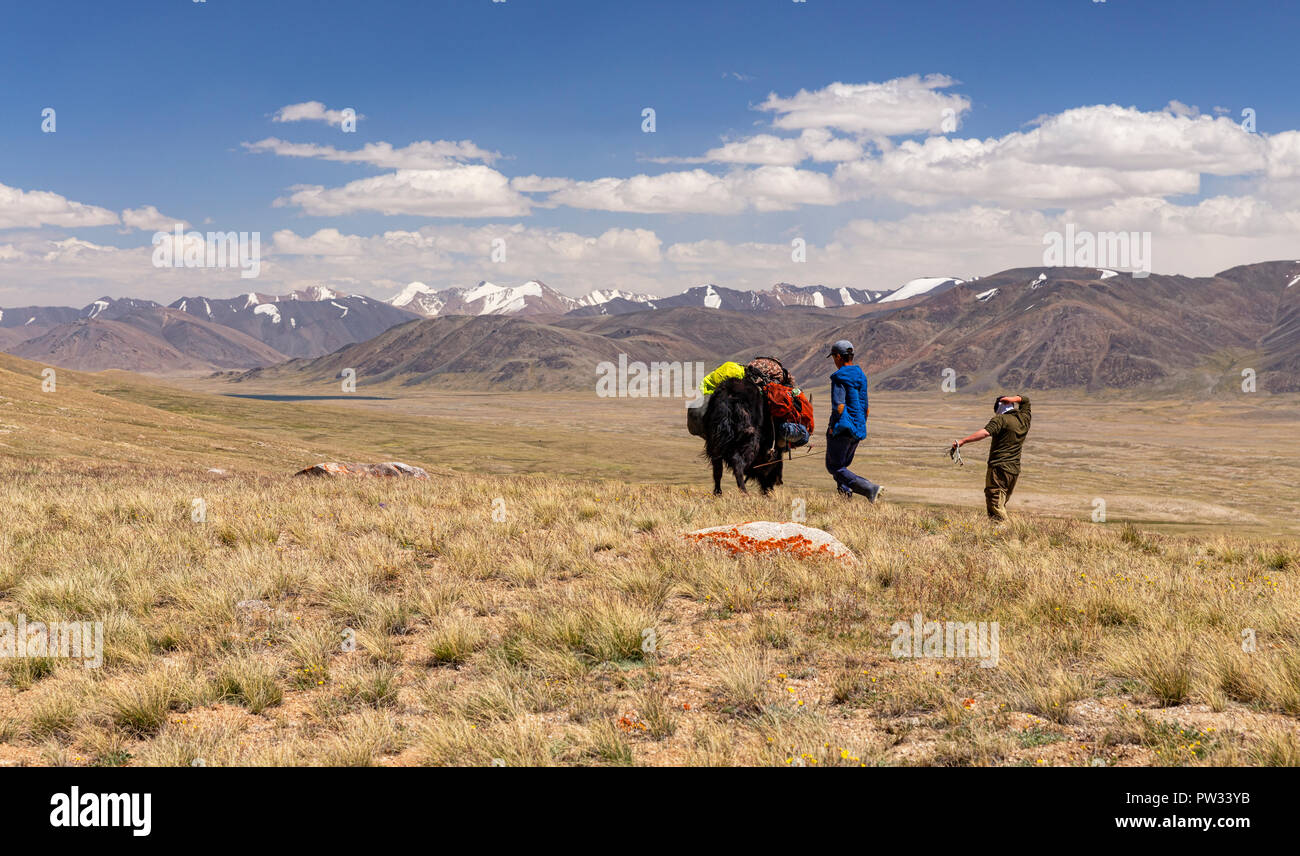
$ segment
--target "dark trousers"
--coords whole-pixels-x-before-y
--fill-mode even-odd
[[[1018,474],[998,467],[988,467],[986,474],[985,494],[987,515],[992,519],[998,521],[1004,521],[1008,519],[1006,505],[1010,498],[1018,479]]]
[[[838,435],[828,434],[825,461],[827,470],[834,478],[840,492],[846,494],[857,493],[866,496],[875,484],[849,470],[848,466],[852,463],[859,440],[851,435]]]

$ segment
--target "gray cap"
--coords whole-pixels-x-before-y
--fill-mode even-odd
[[[839,340],[834,343],[828,356],[840,355],[841,356],[852,356],[854,351],[852,343],[847,340]]]

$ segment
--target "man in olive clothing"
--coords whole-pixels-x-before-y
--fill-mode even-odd
[[[952,448],[954,452],[963,445],[992,437],[984,492],[988,516],[995,521],[1002,522],[1008,519],[1006,508],[1019,476],[1021,451],[1030,426],[1031,418],[1030,401],[1026,396],[1001,396],[994,403],[995,414],[984,428],[961,440],[954,440]]]

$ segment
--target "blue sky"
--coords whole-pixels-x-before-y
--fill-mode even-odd
[[[1168,253],[1157,253],[1157,269],[1204,273],[1286,247],[1294,129],[1300,128],[1300,108],[1293,92],[1297,13],[1281,3],[1030,2],[598,2],[547,0],[424,2],[167,2],[155,3],[58,2],[10,5],[0,35],[5,84],[0,90],[0,185],[120,214],[147,206],[199,228],[260,231],[273,260],[278,232],[305,238],[323,229],[363,241],[391,232],[427,232],[430,253],[396,258],[375,241],[343,263],[328,253],[283,253],[258,289],[323,280],[381,296],[414,277],[436,286],[539,277],[570,294],[605,285],[662,293],[708,280],[739,287],[765,287],[778,280],[887,287],[906,274],[978,273],[1019,264],[1041,251],[1041,227],[1064,213],[1091,212],[1097,228],[1166,227]],[[724,143],[758,135],[792,138],[821,119],[778,129],[800,91],[817,94],[836,82],[863,86],[937,76],[945,83],[908,85],[920,109],[964,98],[954,139],[995,140],[1032,130],[1034,120],[1096,105],[1116,105],[1165,128],[1123,150],[1093,155],[1116,138],[1106,120],[1132,128],[1131,116],[1086,123],[1097,145],[1059,146],[1030,160],[1050,164],[1063,183],[1089,184],[1074,168],[1115,170],[1127,176],[1111,198],[1062,191],[1008,196],[986,175],[953,182],[947,158],[926,176],[893,174],[903,166],[874,162],[894,146],[941,134],[920,124],[896,133],[827,120],[827,133],[863,147],[861,171],[838,170],[853,158],[778,164],[799,174],[753,177],[780,182],[779,200],[747,183],[760,164],[704,157]],[[177,294],[193,288],[131,266],[150,244],[151,229],[70,216],[31,216],[48,204],[11,195],[1,212],[0,301],[73,302],[103,293]],[[381,190],[349,184],[394,172],[392,167],[248,150],[247,144],[271,139],[354,151],[367,144],[462,140],[499,157],[460,159],[404,195],[406,210],[390,214]],[[527,210],[483,208],[481,190],[431,210],[408,199],[442,180],[489,181],[534,176],[575,184],[573,192],[523,191]],[[929,246],[921,218],[969,211],[992,209],[1004,215],[986,246]],[[459,245],[513,225],[525,229],[518,260],[496,270]],[[613,229],[658,247],[576,259],[556,233],[594,240]],[[274,122],[277,110],[312,101],[362,114],[355,134],[321,121]],[[1170,168],[1194,173],[1194,186],[1174,175],[1131,177],[1154,169],[1164,133],[1209,135],[1170,157]],[[800,236],[813,248],[808,268],[744,263],[745,256],[787,244]],[[680,173],[685,184],[626,201],[635,188],[593,188],[584,183]],[[1266,206],[1237,223],[1196,205],[1217,196]],[[101,247],[98,265],[40,247],[72,238]],[[696,194],[701,171],[733,181],[711,204]],[[1257,134],[1244,144],[1227,133],[1246,107],[1256,111]],[[215,295],[249,289],[238,278],[211,274],[202,284]],[[322,187],[331,204],[288,200],[297,186]],[[1024,173],[985,152],[992,176]],[[41,109],[57,109],[57,132],[41,133]],[[656,110],[656,133],[643,133],[641,110]],[[1158,215],[1135,200],[1159,200],[1170,209]],[[661,163],[654,158],[697,158],[697,163]],[[1257,144],[1258,163],[1238,148]],[[1219,123],[1218,133],[1186,122]],[[1189,262],[1183,244],[1202,254]]]

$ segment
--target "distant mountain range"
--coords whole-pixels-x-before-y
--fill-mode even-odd
[[[601,316],[684,307],[697,307],[754,313],[793,307],[827,308],[866,305],[905,291],[937,291],[961,280],[929,279],[913,281],[894,292],[869,292],[857,289],[779,284],[769,290],[749,292],[711,285],[690,288],[677,295],[659,298],[607,288],[573,299],[536,280],[517,286],[500,286],[484,281],[472,288],[434,289],[415,281],[386,302],[317,285],[281,296],[252,292],[231,298],[181,297],[166,307],[149,300],[104,297],[82,308],[29,306],[0,310],[0,350],[59,366],[88,371],[119,369],[158,374],[267,366],[293,358],[323,356],[352,343],[364,342],[415,317],[510,316],[530,317]]]
[[[827,329],[826,339],[846,338],[860,345],[861,362],[878,389],[938,389],[946,369],[952,369],[957,387],[977,390],[1066,388],[1182,391],[1190,395],[1216,390],[1238,395],[1246,368],[1256,377],[1258,391],[1300,392],[1300,261],[1276,261],[1241,266],[1204,278],[1152,274],[1143,278],[1108,270],[1051,267],[1008,270],[929,295],[893,311],[876,312]],[[824,343],[808,342],[789,351],[795,372],[805,376],[825,371]]]
[[[830,297],[819,289],[778,286],[767,292],[741,293],[706,285],[635,311],[604,315],[571,310],[561,317],[437,316],[395,327],[371,340],[316,359],[303,359],[237,376],[332,382],[343,368],[355,369],[360,383],[434,384],[451,388],[593,389],[597,364],[626,354],[630,361],[705,362],[708,369],[725,359],[745,361],[759,355],[777,356],[803,383],[822,383],[829,372],[827,344],[842,337],[854,342],[874,389],[939,389],[948,376],[959,390],[1076,388],[1202,394],[1212,391],[1239,394],[1245,368],[1255,374],[1260,392],[1300,391],[1300,261],[1275,261],[1237,267],[1209,277],[1151,275],[1143,278],[1108,270],[1076,268],[1020,268],[973,280],[929,280],[876,297],[857,315],[811,303],[782,302],[771,312],[773,296]],[[605,303],[629,298],[607,295]]]
[[[251,293],[233,298],[184,297],[166,307],[149,300],[102,297],[79,310],[66,307],[24,307],[0,310],[0,349],[18,356],[78,370],[120,369],[148,373],[196,372],[269,365],[300,356],[320,356],[351,343],[371,338],[391,327],[418,316],[371,298],[341,295],[327,289],[315,288],[280,296]]]
[[[889,299],[892,294],[910,292],[908,296],[944,289],[962,281],[950,278],[926,278],[908,283],[894,292],[873,292],[860,289],[822,286],[802,286],[780,283],[765,291],[743,291],[710,284],[689,288],[676,295],[657,297],[613,289],[595,290],[580,298],[569,297],[538,281],[531,281],[519,286],[499,286],[485,281],[470,289],[457,287],[435,290],[421,282],[413,282],[389,301],[392,305],[426,316],[510,314],[524,316],[561,315],[616,315],[647,310],[690,306],[744,312],[767,311],[793,306],[829,308],[866,304]]]
[[[44,363],[84,370],[115,368],[154,373],[235,370],[234,379],[268,378],[329,382],[344,368],[356,369],[359,382],[526,389],[590,389],[599,362],[617,360],[716,363],[768,355],[780,357],[802,382],[822,382],[828,371],[825,348],[837,338],[853,341],[875,389],[939,389],[945,377],[966,390],[1074,388],[1203,393],[1212,390],[1239,391],[1244,368],[1254,372],[1262,392],[1300,391],[1300,261],[1274,261],[1236,267],[1209,277],[1145,276],[1092,268],[1018,268],[971,280],[940,277],[916,279],[890,292],[784,284],[753,292],[704,284],[664,298],[605,289],[572,299],[535,280],[519,286],[480,285],[436,291],[416,282],[387,302],[318,287],[280,296],[251,293],[232,298],[184,297],[165,307],[148,300],[102,298],[85,307],[23,307],[0,310],[0,349]]]

